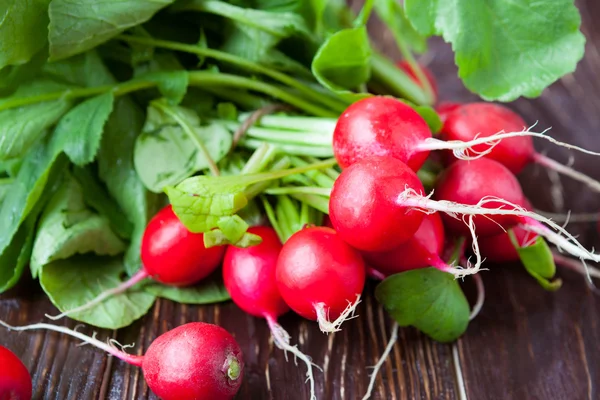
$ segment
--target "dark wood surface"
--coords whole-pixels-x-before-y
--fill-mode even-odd
[[[488,295],[480,316],[471,323],[466,334],[455,345],[434,343],[413,329],[401,329],[398,343],[380,373],[373,399],[462,399],[460,380],[464,381],[464,393],[469,400],[504,399],[600,399],[600,298],[587,288],[581,276],[570,272],[558,271],[564,281],[563,288],[556,293],[545,292],[517,265],[490,265],[482,274]],[[282,352],[273,346],[265,321],[246,315],[230,303],[214,306],[184,306],[160,299],[144,319],[119,332],[99,331],[99,337],[112,337],[123,343],[136,343],[133,351],[141,355],[155,336],[188,321],[216,322],[234,334],[245,354],[246,369],[239,399],[308,399],[308,386],[304,382],[304,368],[286,361]],[[156,399],[144,383],[141,371],[88,346],[80,347],[77,341],[54,333],[42,332],[10,333],[0,329],[0,344],[14,350],[33,374],[34,399]],[[315,374],[320,399],[360,399],[368,386],[368,367],[374,364],[389,338],[390,320],[372,298],[373,285],[369,285],[358,313],[360,317],[345,324],[341,332],[327,336],[320,333],[316,324],[292,315],[285,316],[281,321],[292,337],[324,370]],[[596,0],[577,1],[584,21],[583,31],[587,38],[586,55],[574,75],[563,78],[536,100],[520,100],[510,105],[532,123],[538,119],[541,127],[553,127],[551,134],[555,137],[596,151],[600,151],[600,26],[600,3]],[[53,308],[35,284],[26,280],[16,288],[0,297],[0,318],[14,324],[38,323]],[[429,55],[424,58],[438,78],[442,99],[463,101],[476,99],[457,80],[449,47],[440,41],[433,41]],[[547,174],[539,168],[529,167],[520,177],[535,207],[549,211],[553,210]],[[564,178],[565,208],[579,212],[600,210],[600,197]],[[588,246],[600,246],[595,224],[587,223],[568,226]],[[577,155],[574,166],[596,178],[600,178],[598,159]],[[537,149],[549,149],[549,155],[562,161],[568,161],[569,152],[536,142]],[[378,33],[375,27],[374,37],[388,55],[396,55],[390,38]],[[463,284],[469,293],[473,290],[468,280]],[[73,328],[76,324],[71,321],[63,323]]]

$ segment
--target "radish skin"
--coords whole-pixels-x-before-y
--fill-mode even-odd
[[[53,331],[69,335],[94,346],[128,363],[142,368],[145,380],[151,390],[163,400],[188,400],[203,399],[226,400],[232,399],[238,391],[243,380],[244,364],[239,346],[233,337],[221,327],[212,324],[197,322],[182,325],[161,335],[153,341],[144,356],[130,355],[110,344],[65,327],[42,323],[23,326],[12,326],[0,320],[0,325],[12,331],[43,330]]]
[[[28,370],[19,358],[7,348],[0,346],[0,399],[13,400],[30,400],[32,397],[32,381]]]

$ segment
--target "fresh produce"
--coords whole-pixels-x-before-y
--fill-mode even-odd
[[[0,294],[15,286],[28,270],[60,314],[97,327],[119,330],[144,316],[159,297],[186,304],[210,304],[231,299],[244,311],[268,322],[275,345],[305,362],[312,397],[318,397],[310,358],[296,347],[276,320],[290,309],[327,332],[340,331],[342,322],[353,317],[368,275],[381,279],[374,296],[395,321],[392,338],[400,327],[413,326],[435,340],[449,343],[462,335],[482,303],[483,295],[472,312],[456,278],[481,273],[485,255],[519,257],[527,271],[547,290],[557,290],[562,282],[555,278],[555,259],[546,240],[581,261],[600,261],[600,256],[584,248],[566,229],[530,208],[514,174],[532,160],[598,189],[597,182],[534,151],[533,137],[595,156],[599,153],[556,141],[548,132],[534,133],[518,115],[495,103],[438,103],[437,81],[416,55],[427,52],[427,37],[438,35],[451,45],[463,84],[484,100],[505,102],[539,95],[547,86],[574,70],[585,49],[579,15],[571,0],[539,0],[525,13],[506,0],[495,3],[495,18],[464,0],[452,5],[461,12],[449,13],[443,2],[416,0],[368,0],[356,14],[344,2],[188,0],[131,0],[116,8],[114,2],[55,0],[9,6],[0,29],[0,239]],[[155,339],[145,356],[134,356],[68,328],[40,323],[11,330],[48,329],[72,335],[142,369],[149,387],[161,398],[232,398],[242,384],[243,363],[238,345],[221,327],[191,321]],[[377,51],[366,27],[375,12],[397,44],[402,60],[398,64]],[[470,242],[474,258],[466,258],[465,244]],[[325,217],[332,227],[319,227]],[[482,295],[480,276],[474,276]]]
[[[312,369],[312,364],[309,358],[294,346],[290,345],[290,336],[277,322],[278,317],[289,311],[289,308],[280,295],[276,280],[276,266],[282,245],[274,229],[266,226],[251,227],[248,231],[259,236],[263,240],[260,244],[247,248],[228,246],[223,263],[223,278],[225,286],[230,294],[234,303],[244,311],[254,316],[266,319],[276,345],[283,350],[291,352],[294,356],[299,358],[307,365],[307,377],[311,387],[311,399],[316,399]]]
[[[199,322],[187,323],[162,334],[153,341],[143,356],[132,355],[118,349],[114,345],[103,342],[95,338],[65,327],[41,323],[23,326],[11,326],[0,320],[0,325],[12,331],[43,330],[53,331],[72,336],[88,344],[92,345],[129,364],[142,368],[145,381],[153,392],[163,400],[188,400],[208,398],[218,400],[232,399],[239,389],[243,379],[244,365],[241,349],[233,337],[221,327],[211,324]],[[29,393],[24,389],[23,394],[32,393],[29,385]]]
[[[7,348],[0,346],[0,398],[10,400],[30,400],[32,397],[32,381],[28,370],[18,357]]]
[[[333,332],[339,330],[340,325],[354,313],[364,287],[366,273],[363,259],[357,251],[344,242],[335,230],[325,227],[309,227],[296,232],[284,245],[279,256],[276,271],[277,286],[283,298],[290,308],[305,318],[317,321],[322,332]]]

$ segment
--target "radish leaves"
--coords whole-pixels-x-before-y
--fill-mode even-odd
[[[551,250],[543,237],[538,237],[534,244],[524,247],[515,246],[523,265],[529,274],[536,279],[543,288],[549,291],[556,291],[562,286],[562,279],[549,280],[555,277],[556,267]],[[511,236],[511,241],[515,244],[512,231],[508,231]]]
[[[423,35],[439,35],[452,44],[459,73],[467,88],[488,100],[511,101],[521,96],[536,97],[549,85],[564,75],[573,71],[583,55],[585,38],[579,30],[581,18],[572,0],[548,0],[524,2],[509,0],[405,0],[406,14],[416,29]]]
[[[464,333],[468,325],[470,311],[468,302],[458,283],[452,275],[433,268],[426,268],[408,271],[390,276],[377,286],[375,294],[377,299],[392,316],[400,326],[413,326],[440,343],[454,341]]]
[[[226,301],[231,298],[223,284],[220,269],[218,272],[209,277],[202,280],[198,285],[187,287],[176,287],[164,285],[156,282],[151,282],[143,286],[144,290],[159,297],[169,299],[176,302],[186,304],[209,304]]]

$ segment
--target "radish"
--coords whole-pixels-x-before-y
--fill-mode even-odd
[[[494,137],[500,139],[499,132],[516,132],[523,131],[528,126],[518,114],[504,106],[496,104],[480,102],[462,105],[450,113],[447,117],[442,130],[442,138],[449,141],[458,141],[469,142],[476,138]],[[501,163],[515,174],[521,172],[526,165],[533,162],[582,182],[596,191],[600,191],[600,182],[555,161],[535,151],[531,135],[516,135],[511,137],[505,136],[505,138],[498,142],[485,156]],[[472,147],[472,151],[476,153],[486,152],[490,145],[482,144]],[[583,151],[592,154],[598,154],[593,152]],[[567,147],[572,146],[561,144]]]
[[[432,150],[451,150],[456,158],[467,160],[477,159],[486,155],[508,138],[532,136],[541,137],[561,146],[596,155],[600,154],[560,142],[542,133],[531,132],[521,125],[515,132],[500,132],[493,135],[478,137],[477,132],[473,132],[469,140],[440,140],[433,137],[425,120],[412,108],[406,104],[393,98],[380,96],[372,96],[354,103],[347,108],[338,119],[333,134],[333,151],[336,159],[341,167],[345,168],[362,159],[372,156],[389,156],[399,159],[415,171],[419,170]],[[464,108],[460,107],[449,114],[447,124]],[[516,124],[509,127],[516,129]]]
[[[437,102],[438,90],[437,84],[435,78],[430,70],[422,65],[419,65],[419,68],[425,77],[430,88],[433,99],[433,103]],[[418,85],[423,88],[425,88],[423,84],[419,79],[415,70],[411,64],[406,60],[400,60],[396,65],[402,70]]]
[[[0,399],[7,400],[30,400],[32,397],[32,382],[31,377],[27,369],[20,359],[13,353],[5,347],[0,346]]]
[[[152,218],[146,228],[142,239],[141,250],[142,269],[126,281],[114,288],[103,292],[90,302],[55,316],[46,316],[51,319],[56,320],[70,314],[83,311],[93,307],[110,297],[124,292],[144,279],[149,278],[164,284],[174,286],[188,286],[198,282],[212,273],[219,266],[225,251],[225,246],[217,246],[209,248],[204,247],[204,238],[202,233],[192,233],[182,224],[173,211],[171,205],[167,205]]]
[[[0,320],[0,325],[15,331],[38,330],[48,330],[70,335],[96,347],[128,363],[142,368],[145,380],[151,390],[163,400],[191,400],[202,399],[221,400],[232,399],[238,391],[243,380],[244,364],[240,347],[235,340],[225,329],[212,324],[197,322],[184,324],[161,335],[153,341],[143,356],[132,355],[116,348],[114,341],[107,343],[65,327],[41,323],[17,327],[11,326]]]
[[[282,297],[292,310],[305,318],[318,321],[320,329],[324,332],[338,331],[341,324],[354,313],[364,287],[365,279],[365,266],[360,253],[344,242],[333,229],[325,227],[308,227],[293,234],[284,245],[279,256],[276,269],[276,282]]]
[[[373,268],[384,276],[388,276],[393,274],[415,269],[433,266],[443,271],[447,271],[452,268],[439,257],[442,252],[444,247],[445,237],[442,221],[438,213],[434,213],[425,215],[418,229],[410,239],[391,250],[380,252],[362,252],[363,257],[367,265]]]
[[[499,223],[506,229],[522,223],[527,229],[545,237],[558,247],[583,260],[600,261],[600,256],[587,250],[568,232],[547,218],[526,210],[522,206],[524,196],[513,175],[504,167],[492,160],[482,159],[470,162],[458,161],[445,172],[440,184],[446,197],[438,195],[439,202],[423,196],[423,189],[414,172],[404,163],[391,157],[371,157],[356,163],[342,171],[332,190],[329,205],[332,224],[341,238],[359,249],[367,251],[382,251],[382,243],[395,242],[389,249],[403,242],[397,238],[409,239],[417,230],[423,217],[419,212],[428,213],[439,211],[456,227],[453,219],[461,221],[459,216],[468,216],[468,231],[473,237],[473,249],[478,259],[475,267],[461,270],[457,276],[476,273],[479,269],[482,261],[477,245],[476,228],[490,235],[500,230]],[[494,190],[491,194],[487,187],[492,181]],[[500,167],[489,168],[485,166],[490,162]],[[495,170],[499,175],[486,175]],[[477,179],[479,186],[472,183],[472,179]],[[476,177],[477,171],[485,176]],[[476,220],[474,216],[487,216]],[[548,224],[553,230],[540,222]]]
[[[442,123],[446,123],[445,122],[450,114],[455,110],[462,106],[462,104],[461,103],[453,102],[442,102],[436,107],[436,111]]]
[[[302,360],[307,366],[307,375],[311,388],[311,399],[316,399],[312,369],[312,364],[309,358],[294,346],[290,345],[290,336],[277,322],[277,318],[290,310],[281,296],[277,287],[276,278],[276,270],[277,262],[282,245],[274,229],[270,227],[259,226],[249,228],[248,232],[258,235],[263,240],[260,244],[246,248],[228,246],[223,263],[223,273],[224,283],[234,303],[244,311],[254,316],[266,319],[276,345],[285,351],[289,351]]]

